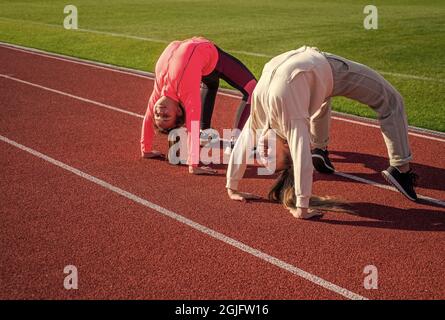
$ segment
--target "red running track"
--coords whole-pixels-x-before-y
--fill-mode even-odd
[[[265,201],[246,204],[230,201],[226,195],[224,169],[219,165],[220,175],[215,177],[189,175],[184,167],[171,166],[165,161],[139,159],[139,139],[141,119],[136,116],[107,109],[92,102],[100,103],[143,115],[153,81],[147,77],[0,46],[0,135],[169,210],[248,246],[278,259],[279,267],[197,230],[20,149],[4,140],[0,141],[1,159],[1,204],[2,282],[1,299],[21,298],[75,299],[79,298],[166,299],[343,299],[342,288],[352,296],[373,299],[445,299],[445,244],[445,208],[429,202],[411,203],[396,192],[337,176],[315,175],[314,193],[339,197],[351,203],[357,214],[329,212],[319,221],[302,221],[294,219],[282,206]],[[385,145],[378,129],[336,120],[332,127],[331,150],[335,166],[339,171],[384,184],[379,172],[387,166]],[[415,160],[413,166],[422,179],[417,191],[422,195],[443,201],[445,197],[445,160],[439,156],[445,142],[410,135]],[[237,103],[237,98],[219,95],[213,125],[218,128],[229,128]],[[252,167],[241,186],[244,190],[266,195],[272,178],[256,177]],[[79,289],[67,291],[63,287],[63,268],[71,263],[79,269]],[[379,273],[378,290],[365,290],[363,268],[375,264]],[[283,262],[307,272],[312,281],[283,269]],[[162,135],[154,143],[165,153],[167,146]],[[322,279],[323,285],[313,279]],[[82,101],[72,96],[90,100]]]

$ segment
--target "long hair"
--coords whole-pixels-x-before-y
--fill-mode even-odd
[[[270,201],[276,202],[280,202],[287,208],[296,208],[296,200],[294,182],[294,178],[293,167],[289,167],[281,172],[280,176],[277,179],[269,192],[268,197]],[[324,211],[352,212],[351,208],[348,208],[348,204],[346,203],[331,197],[326,197],[312,196],[310,200],[309,208],[316,209]]]

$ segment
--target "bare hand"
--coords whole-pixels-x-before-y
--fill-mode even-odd
[[[262,197],[253,194],[241,192],[235,191],[237,190],[227,189],[230,199],[237,201],[241,201],[245,202],[248,200],[252,200],[259,199]]]
[[[189,173],[197,175],[214,175],[218,173],[218,171],[209,167],[206,166],[198,167],[189,166]]]
[[[142,157],[148,159],[157,158],[161,158],[166,157],[161,152],[156,150],[153,150],[147,153],[145,152],[142,153]]]
[[[299,208],[295,208],[289,209],[292,214],[295,218],[302,219],[310,219],[314,217],[319,217],[323,215],[324,214],[320,211],[312,209],[297,207]]]

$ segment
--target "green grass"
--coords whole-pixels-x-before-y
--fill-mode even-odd
[[[212,40],[227,51],[244,51],[264,54],[272,56],[306,44],[358,61],[382,72],[386,72],[385,76],[404,96],[409,122],[412,125],[445,132],[445,1],[373,1],[379,10],[379,29],[367,31],[363,27],[363,8],[370,2],[355,0],[346,1],[286,0],[217,1],[121,0],[95,1],[78,0],[74,1],[0,0],[0,41],[8,42],[74,56],[142,70],[153,71],[156,60],[166,44],[161,42],[125,38],[79,31],[64,30],[62,26],[64,17],[63,9],[66,4],[75,4],[79,11],[79,28],[124,34],[165,41],[187,38],[196,35],[202,35]],[[336,110],[373,118],[374,114],[370,108],[342,98],[336,98],[333,105]],[[238,53],[233,54],[240,59],[259,77],[264,64],[270,58]],[[411,75],[441,80],[421,80],[386,74],[387,72]]]

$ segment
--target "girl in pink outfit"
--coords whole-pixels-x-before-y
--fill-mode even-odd
[[[243,97],[241,104],[238,109],[234,127],[241,130],[249,117],[251,95],[256,84],[256,80],[252,73],[238,60],[220,49],[207,39],[200,37],[196,37],[182,41],[175,41],[169,44],[157,61],[155,70],[156,78],[153,91],[149,100],[142,128],[141,141],[141,150],[143,158],[151,158],[161,156],[160,152],[152,149],[152,143],[155,130],[166,133],[185,124],[188,132],[188,156],[189,172],[196,174],[211,174],[217,172],[207,167],[198,167],[200,147],[200,131],[209,128],[216,96],[219,85],[219,79],[223,79],[242,93]]]

